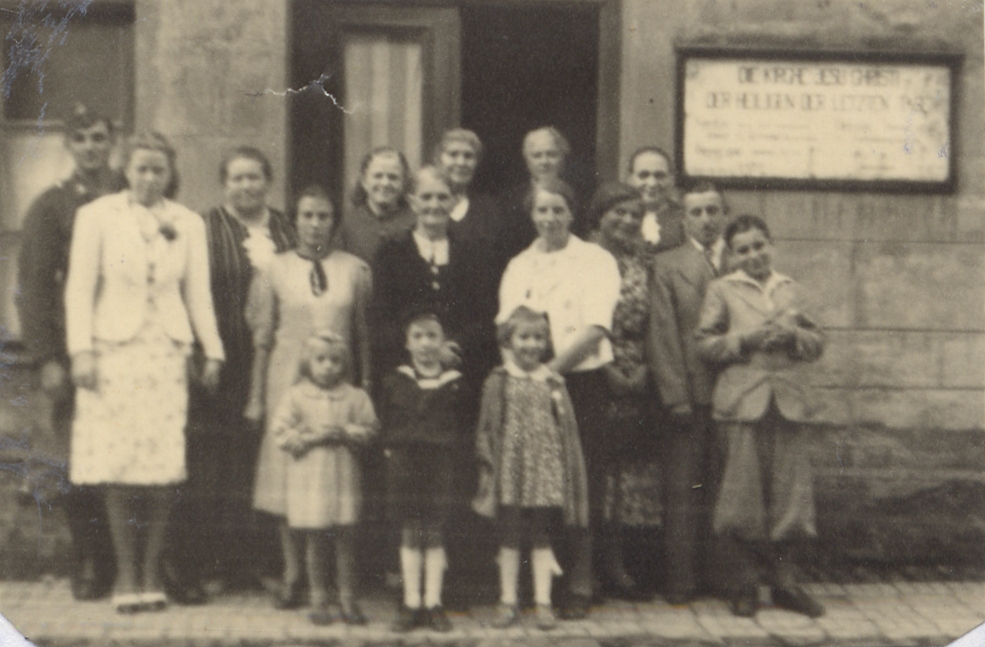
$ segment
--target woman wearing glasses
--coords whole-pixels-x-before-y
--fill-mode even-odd
[[[246,315],[252,330],[255,350],[250,396],[245,415],[249,420],[261,421],[265,412],[272,412],[287,388],[294,383],[305,342],[315,331],[330,330],[348,341],[353,357],[353,381],[367,390],[370,358],[366,311],[371,291],[370,267],[357,257],[334,248],[331,242],[341,220],[324,188],[313,186],[301,192],[296,207],[297,249],[274,256],[267,270],[257,275],[252,285]],[[286,523],[286,468],[291,456],[277,447],[268,432],[261,443],[253,503],[256,510],[280,517],[280,534],[285,562],[282,588],[275,603],[278,608],[295,608],[301,604],[300,591],[302,557]]]

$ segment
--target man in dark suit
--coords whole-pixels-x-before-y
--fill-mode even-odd
[[[19,286],[17,302],[21,324],[22,340],[31,357],[40,366],[40,387],[52,402],[51,428],[57,438],[57,456],[42,456],[50,464],[67,463],[75,397],[69,374],[63,299],[72,232],[77,208],[103,195],[125,188],[124,177],[110,168],[109,161],[114,143],[114,129],[111,121],[79,104],[66,119],[65,145],[76,164],[72,175],[44,192],[32,202],[24,221],[22,244],[19,257]],[[98,491],[85,487],[71,487],[63,493],[61,504],[66,517],[73,546],[72,593],[77,600],[88,600],[107,595],[113,583],[115,562],[105,509]]]
[[[649,341],[652,369],[664,407],[671,414],[665,448],[666,463],[665,486],[666,508],[665,541],[667,596],[672,603],[684,603],[693,597],[698,587],[698,562],[708,559],[709,550],[698,550],[704,543],[717,476],[714,469],[710,404],[716,376],[714,367],[708,366],[698,357],[695,338],[703,301],[709,284],[726,269],[725,246],[721,237],[728,211],[724,196],[712,185],[704,182],[684,193],[683,224],[687,237],[683,244],[656,257],[655,286],[651,296],[651,329]]]
[[[655,146],[645,146],[635,151],[630,158],[628,172],[627,183],[639,190],[643,197],[645,213],[641,229],[648,251],[655,254],[679,247],[687,238],[683,224],[683,215],[681,206],[674,198],[675,175],[672,161],[666,152]]]

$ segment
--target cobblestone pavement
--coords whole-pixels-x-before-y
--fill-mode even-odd
[[[724,602],[707,598],[684,606],[669,606],[660,599],[645,603],[616,602],[593,608],[587,620],[562,623],[551,633],[535,629],[532,616],[524,618],[523,626],[502,631],[486,627],[494,609],[480,606],[469,613],[450,614],[455,630],[444,635],[420,630],[404,635],[392,634],[387,627],[394,612],[393,605],[379,598],[363,601],[363,609],[372,620],[368,627],[350,628],[340,624],[323,627],[312,626],[303,611],[276,611],[262,594],[223,595],[200,607],[171,606],[164,612],[122,616],[114,613],[107,600],[81,603],[72,600],[67,580],[48,580],[40,582],[0,582],[0,610],[19,631],[37,644],[72,647],[114,645],[244,646],[277,645],[464,645],[482,647],[522,643],[542,647],[561,645],[568,647],[702,646],[706,645],[800,647],[808,645],[849,645],[853,647],[893,647],[945,645],[985,622],[985,582],[945,582],[880,584],[810,584],[804,586],[826,606],[828,613],[817,621],[765,605],[753,620],[733,617]]]

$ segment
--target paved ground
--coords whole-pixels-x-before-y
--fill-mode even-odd
[[[739,645],[797,647],[809,645],[848,645],[852,647],[897,647],[946,645],[985,621],[985,582],[865,584],[811,584],[806,587],[828,607],[827,615],[817,621],[766,606],[753,620],[733,617],[723,602],[703,599],[690,605],[673,607],[660,600],[641,604],[618,602],[594,608],[587,621],[563,622],[554,632],[541,632],[533,627],[533,617],[525,619],[523,627],[506,630],[488,629],[483,622],[492,617],[492,608],[483,607],[451,616],[456,629],[448,635],[417,631],[401,636],[387,630],[394,607],[379,598],[362,604],[372,623],[366,628],[349,628],[343,625],[313,627],[302,611],[274,611],[265,597],[259,594],[221,596],[204,607],[171,607],[163,612],[125,616],[115,615],[107,601],[80,603],[72,600],[67,581],[50,579],[42,582],[0,582],[0,610],[25,636],[40,645],[72,646],[135,645],[225,646],[342,644],[363,646],[453,644],[477,647],[523,643],[536,646],[599,647]],[[9,644],[0,637],[0,647]]]

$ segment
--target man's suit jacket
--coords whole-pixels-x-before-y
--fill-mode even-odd
[[[676,248],[655,257],[654,286],[651,292],[651,307],[650,328],[648,340],[652,367],[664,405],[669,408],[679,404],[710,405],[717,371],[699,357],[695,335],[698,329],[702,306],[709,284],[715,277],[714,271],[705,257],[689,240]]]
[[[177,203],[166,200],[162,220],[171,224],[174,234],[172,241],[160,236],[153,244],[166,246],[155,269],[153,286],[148,283],[148,251],[133,207],[129,202],[129,192],[125,191],[97,199],[79,209],[74,227],[65,296],[68,353],[72,356],[81,352],[93,350],[94,340],[121,342],[133,339],[144,323],[149,293],[153,292],[160,322],[168,336],[176,341],[191,343],[197,335],[207,358],[224,359],[223,346],[217,330],[210,288],[210,274],[204,222],[200,216]]]

